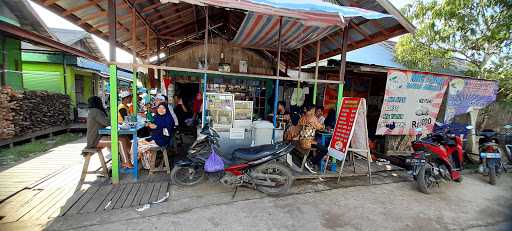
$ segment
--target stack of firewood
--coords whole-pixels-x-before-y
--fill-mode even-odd
[[[58,126],[68,125],[71,121],[71,101],[69,96],[61,94],[49,93],[45,91],[15,91],[9,88],[3,88],[0,93],[0,112],[2,112],[0,119],[0,139],[7,139]]]
[[[10,93],[9,95],[10,89],[8,88],[4,88],[0,90],[0,140],[5,139],[9,139],[15,136],[15,129],[13,121],[13,115],[10,109]]]

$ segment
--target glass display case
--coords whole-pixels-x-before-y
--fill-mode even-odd
[[[253,102],[251,101],[236,101],[235,99],[235,112],[234,119],[237,120],[247,120],[252,121],[253,111]]]
[[[213,127],[219,131],[228,131],[233,126],[234,114],[234,94],[216,93],[206,93],[207,101],[208,115],[211,119]]]
[[[252,124],[253,114],[253,102],[251,101],[239,101],[235,100],[234,121],[233,127],[236,128],[250,128]]]

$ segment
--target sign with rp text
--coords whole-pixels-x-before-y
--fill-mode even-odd
[[[416,128],[422,128],[422,132],[431,133],[437,117],[449,80],[448,76],[434,74],[430,73],[399,70],[389,70],[385,94],[376,133],[378,135],[416,135]]]
[[[353,133],[355,124],[360,106],[361,98],[345,97],[342,100],[341,106],[336,123],[331,141],[329,145],[328,150],[329,155],[339,160],[343,160],[348,150],[349,146]]]

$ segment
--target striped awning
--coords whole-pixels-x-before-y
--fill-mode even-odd
[[[248,13],[236,35],[232,42],[247,47],[270,48],[277,48],[279,28],[279,17],[252,13]],[[307,43],[318,40],[339,29],[339,26],[334,25],[328,26],[312,26],[305,25],[299,21],[291,18],[285,17],[282,22],[282,30],[281,34],[282,48],[284,50],[291,50],[302,46]]]

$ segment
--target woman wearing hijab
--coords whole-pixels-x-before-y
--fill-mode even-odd
[[[145,169],[150,169],[155,163],[155,153],[153,153],[152,149],[155,145],[166,148],[171,145],[174,126],[174,121],[166,103],[164,101],[158,105],[157,110],[153,118],[153,122],[148,124],[148,125],[151,130],[151,139],[143,139],[139,140],[139,158],[142,159],[142,164]]]
[[[111,146],[111,140],[110,136],[103,136],[99,135],[99,129],[104,128],[110,125],[110,120],[108,119],[106,111],[104,107],[101,99],[97,96],[93,96],[88,100],[89,106],[89,111],[87,121],[87,144],[86,148],[99,148],[97,149],[110,148]],[[118,137],[122,163],[122,168],[132,168],[133,166],[131,162],[130,155],[131,143],[129,138],[125,137]]]
[[[151,129],[151,137],[155,142],[155,143],[161,147],[168,147],[171,142],[171,136],[173,133],[174,125],[174,121],[166,103],[160,103],[157,108],[157,112],[154,117],[154,123],[150,123],[149,126]]]

